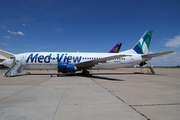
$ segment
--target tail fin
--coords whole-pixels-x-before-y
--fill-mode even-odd
[[[123,43],[118,43],[108,52],[111,53],[118,53],[122,44]]]
[[[133,50],[138,54],[148,54],[148,52],[149,48],[152,35],[153,31],[149,30],[145,32],[145,33],[140,39],[134,47]]]

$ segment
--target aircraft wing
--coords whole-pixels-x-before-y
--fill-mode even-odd
[[[177,51],[168,51],[166,52],[162,52],[158,53],[148,54],[142,55],[142,57],[147,58],[151,58],[164,55],[169,54]]]
[[[2,50],[0,50],[0,55],[8,59],[13,56],[15,55],[12,53],[7,52]]]
[[[8,59],[13,56],[14,56],[14,54],[1,50],[0,51],[0,62],[4,61],[4,60]],[[1,62],[1,64],[2,64],[2,63]]]
[[[110,60],[123,57],[129,56],[131,55],[113,55],[115,56],[111,56],[98,59],[88,61],[75,64],[77,66],[75,67],[82,68],[88,68],[98,64],[99,63],[106,63],[107,60]]]

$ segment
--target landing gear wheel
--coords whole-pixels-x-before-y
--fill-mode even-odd
[[[89,71],[85,70],[84,70],[81,72],[85,75],[89,75]]]

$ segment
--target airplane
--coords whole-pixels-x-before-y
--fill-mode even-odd
[[[6,51],[0,50],[0,65],[3,64],[1,63],[7,59],[12,58],[10,57],[14,56],[14,54]],[[118,53],[121,47],[122,43],[118,43],[108,52],[111,53]]]
[[[78,71],[82,71],[83,74],[89,74],[89,70],[94,69],[98,70],[103,69],[113,69],[130,66],[138,64],[142,66],[147,63],[145,62],[149,60],[150,60],[154,57],[155,57],[168,54],[175,52],[176,51],[170,51],[157,53],[149,54],[148,53],[149,48],[152,35],[153,31],[151,30],[147,30],[137,43],[135,45],[133,48],[128,50],[117,53],[94,53],[72,52],[35,52],[23,53],[15,55],[9,59],[4,60],[2,64],[10,68],[2,75],[7,76],[26,75],[23,73],[23,69],[30,70],[58,70],[58,73],[74,73]]]
[[[0,50],[0,63],[1,65],[3,61],[12,57],[13,56],[15,55],[13,53],[5,52],[7,51]],[[118,53],[121,47],[122,43],[118,43],[108,52],[111,53]]]
[[[13,56],[15,55],[13,53],[5,52],[7,51],[0,50],[0,63],[1,65],[3,61],[12,57]],[[108,52],[111,53],[118,53],[121,47],[122,43],[118,43]]]
[[[121,47],[122,43],[118,43],[108,52],[111,53],[118,53]]]

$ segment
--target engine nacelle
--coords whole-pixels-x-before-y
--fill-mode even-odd
[[[64,62],[59,62],[57,65],[58,72],[66,73],[70,72],[71,73],[75,73],[76,69],[77,69],[75,65],[73,64],[68,64]]]

